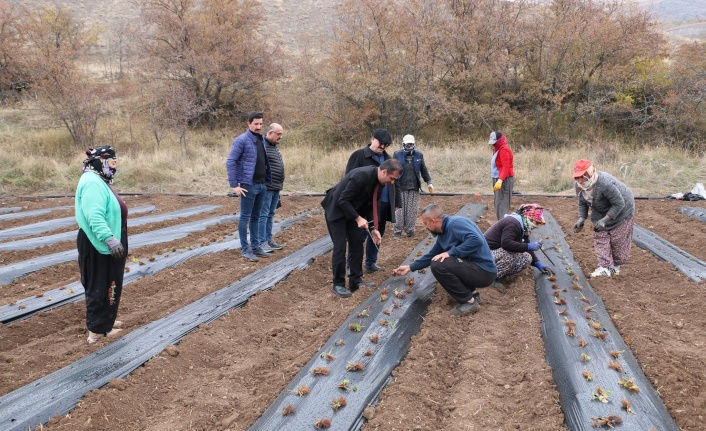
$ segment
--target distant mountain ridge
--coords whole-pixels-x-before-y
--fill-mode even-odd
[[[636,0],[640,7],[654,14],[658,21],[666,23],[670,23],[676,21],[689,21],[706,20],[706,0]]]

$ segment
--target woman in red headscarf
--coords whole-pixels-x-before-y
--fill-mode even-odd
[[[594,247],[599,266],[589,275],[593,277],[608,277],[619,274],[621,265],[628,260],[631,248],[634,224],[634,215],[636,210],[634,196],[631,190],[622,182],[607,172],[597,171],[593,164],[588,160],[583,159],[575,162],[573,175],[578,202],[578,219],[574,226],[574,232],[578,232],[583,229],[590,207],[591,211],[590,219],[593,225]]]
[[[542,247],[541,242],[529,242],[529,236],[532,229],[545,224],[543,216],[543,208],[536,203],[521,205],[513,214],[508,214],[488,229],[484,235],[493,255],[498,271],[497,277],[492,286],[503,294],[506,290],[500,279],[520,272],[531,265],[536,267],[545,274],[552,274],[551,270],[538,260],[534,252]]]

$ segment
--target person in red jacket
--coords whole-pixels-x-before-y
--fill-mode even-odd
[[[511,200],[514,184],[514,157],[512,152],[507,143],[506,137],[499,131],[495,131],[490,134],[489,145],[493,145],[493,155],[491,159],[491,175],[493,184],[494,198],[494,206],[497,219],[501,219],[510,212],[511,204]]]

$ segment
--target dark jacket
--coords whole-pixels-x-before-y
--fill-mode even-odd
[[[514,217],[510,216],[506,216],[494,224],[485,232],[484,236],[491,250],[495,250],[501,248],[512,253],[522,253],[526,252],[531,255],[533,264],[538,260],[534,252],[528,250],[529,241],[529,232],[524,231],[519,221]]]
[[[415,149],[412,152],[416,182],[416,186],[415,191],[419,191],[421,187],[421,177],[427,184],[432,181],[425,164],[422,152]],[[405,163],[406,151],[402,149],[395,152],[394,156],[400,163],[404,170]],[[402,189],[401,185],[397,184],[397,188]],[[400,175],[404,175],[404,171]]]
[[[370,166],[354,169],[345,175],[343,179],[336,185],[326,191],[326,195],[320,204],[324,208],[325,216],[328,221],[334,221],[342,219],[349,220],[353,220],[359,216],[364,218],[369,221],[373,221],[372,212],[372,200],[375,186],[379,184],[377,176],[378,171],[377,167]]]
[[[233,140],[233,144],[229,155],[226,162],[226,166],[230,187],[236,187],[240,183],[248,185],[253,185],[253,177],[257,160],[257,148],[258,142],[263,141],[262,136],[256,135],[249,130],[238,136]],[[266,182],[270,183],[272,179],[269,162],[266,156],[265,160],[266,166]]]
[[[581,193],[577,185],[575,183],[575,189],[578,196],[578,216],[586,219],[588,215],[588,208],[592,208],[590,221],[594,224],[607,215],[612,219],[606,225],[606,230],[612,230],[627,219],[634,216],[635,210],[635,204],[633,192],[626,185],[610,174],[606,172],[599,171],[597,181],[593,188],[593,193],[592,202],[588,202]]]
[[[353,169],[366,166],[380,166],[379,161],[372,155],[376,154],[367,146],[353,152],[349,158],[345,172],[347,174]],[[390,204],[390,209],[391,213],[388,218],[392,223],[396,223],[395,212],[395,208],[401,208],[401,191],[393,184],[387,185],[388,196]],[[384,151],[382,154],[385,161],[391,158],[388,153]]]
[[[265,137],[265,147],[270,166],[272,182],[267,184],[267,191],[281,191],[283,188],[283,184],[285,177],[285,170],[283,160],[278,145],[272,143],[267,139]]]

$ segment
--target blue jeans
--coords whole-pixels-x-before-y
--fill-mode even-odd
[[[265,194],[264,200],[260,214],[259,225],[259,235],[260,243],[263,244],[272,240],[272,231],[275,213],[280,197],[280,191],[267,190]]]
[[[241,246],[241,251],[245,251],[259,248],[263,241],[259,234],[259,219],[266,193],[266,184],[262,183],[261,184],[247,185],[241,184],[241,187],[246,190],[246,195],[240,198],[240,213],[238,229]],[[248,241],[248,225],[250,229],[250,241]]]

